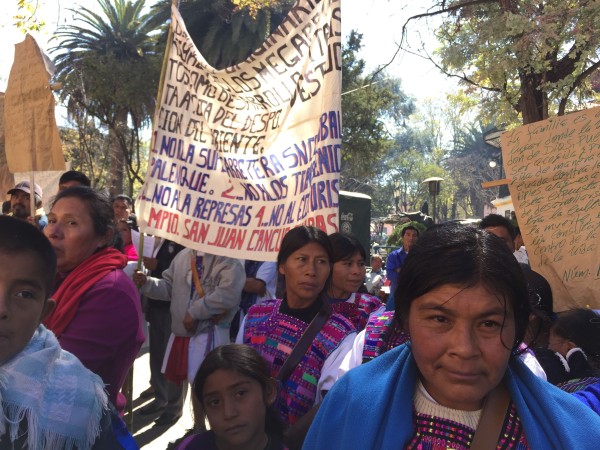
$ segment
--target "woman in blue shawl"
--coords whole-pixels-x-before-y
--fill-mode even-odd
[[[411,341],[351,371],[340,379],[326,397],[305,441],[304,449],[361,449],[438,448],[593,449],[600,443],[600,417],[575,398],[533,375],[515,356],[528,324],[529,306],[525,280],[517,261],[500,239],[485,231],[453,224],[442,224],[429,229],[409,255],[400,274],[395,296],[403,327],[411,335]]]

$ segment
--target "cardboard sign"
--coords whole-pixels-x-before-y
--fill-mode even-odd
[[[173,41],[170,45],[159,108],[154,121],[154,132],[149,165],[144,185],[139,196],[137,209],[141,231],[172,240],[188,247],[215,254],[255,260],[275,260],[281,240],[289,229],[300,224],[314,225],[330,233],[338,230],[338,191],[341,155],[341,17],[339,0],[323,1],[317,4],[310,0],[300,0],[270,37],[244,63],[221,70],[211,68],[195,47],[176,8],[172,10]]]
[[[15,58],[10,73],[5,98],[4,115],[6,156],[9,169],[12,173],[35,171],[65,171],[65,163],[55,118],[55,100],[50,87],[50,75],[47,65],[48,61],[44,56],[33,37],[27,35],[24,41],[15,45]]]
[[[587,110],[526,125],[504,133],[501,139],[503,155],[507,176],[511,180],[509,187],[532,268],[544,276],[551,285],[554,299],[554,311],[561,311],[576,307],[600,308],[600,107]]]

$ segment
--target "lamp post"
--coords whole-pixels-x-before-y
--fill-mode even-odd
[[[436,177],[430,177],[423,181],[423,184],[428,183],[428,189],[429,193],[432,198],[433,208],[433,216],[432,216],[434,225],[436,222],[436,213],[437,215],[436,206],[436,198],[438,194],[439,196],[441,182],[444,178]]]

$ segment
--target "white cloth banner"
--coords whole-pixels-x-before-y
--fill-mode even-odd
[[[340,0],[324,0],[317,4],[310,0],[299,0],[282,23],[263,44],[243,63],[221,70],[210,67],[195,47],[176,8],[172,10],[173,41],[170,47],[159,110],[155,118],[150,160],[145,182],[138,198],[139,224],[144,232],[169,239],[191,248],[219,255],[258,260],[275,260],[282,238],[289,229],[301,224],[318,226],[329,234],[338,230],[338,192],[341,155],[341,24]]]

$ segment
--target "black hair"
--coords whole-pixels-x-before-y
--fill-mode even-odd
[[[414,226],[413,225],[409,225],[402,229],[401,236],[401,237],[405,237],[404,236],[407,230],[414,230],[416,233],[418,238],[420,234],[418,229]]]
[[[396,320],[401,324],[407,319],[412,301],[437,288],[446,285],[457,285],[466,288],[473,287],[481,283],[492,292],[505,300],[505,310],[511,305],[515,319],[515,342],[510,344],[515,350],[523,340],[527,327],[530,310],[525,279],[519,264],[502,239],[494,235],[472,227],[454,223],[444,223],[431,227],[426,231],[406,258],[399,275],[397,288],[395,292]]]
[[[125,201],[130,208],[134,205],[133,204],[132,198],[124,194],[120,194],[115,196],[114,196],[111,203],[113,203],[118,200],[122,200]]]
[[[41,268],[45,271],[45,279],[44,279],[47,295],[49,295],[54,282],[56,271],[56,254],[48,238],[35,226],[25,221],[8,216],[0,216],[0,253],[21,254],[24,252],[31,252],[36,254]]]
[[[11,201],[9,200],[7,200],[2,203],[2,214],[8,214],[11,210]]]
[[[200,406],[203,406],[203,391],[207,378],[217,370],[232,370],[244,376],[254,379],[260,384],[263,391],[263,397],[265,397],[267,392],[268,386],[272,380],[267,363],[255,349],[247,345],[237,344],[228,344],[217,347],[207,354],[200,367],[193,381],[193,392]],[[265,425],[265,433],[272,435],[281,436],[283,431],[283,425],[280,420],[278,413],[274,405],[267,405]],[[195,420],[203,420],[205,417],[199,417]],[[206,414],[202,407],[202,415]]]
[[[595,370],[600,369],[600,316],[590,309],[584,308],[576,308],[558,314],[557,318],[552,326],[551,331],[555,334],[567,340],[572,342],[578,347],[582,349],[587,356],[590,364]]]
[[[81,186],[74,186],[59,192],[54,199],[51,206],[51,210],[58,201],[64,198],[77,198],[86,204],[88,212],[92,220],[94,228],[94,232],[96,236],[101,237],[107,236],[108,231],[113,231],[113,236],[115,231],[114,215],[111,203],[106,195],[89,187]],[[107,244],[112,246],[112,242]]]
[[[317,227],[311,226],[299,226],[289,230],[283,238],[281,244],[277,257],[277,266],[278,268],[285,263],[289,256],[299,249],[312,242],[321,246],[327,254],[329,261],[330,273],[322,292],[323,293],[327,292],[328,288],[330,287],[332,274],[333,256],[333,251],[330,239],[326,233]]]
[[[61,175],[59,181],[59,185],[66,182],[75,181],[79,183],[83,186],[90,187],[91,183],[90,179],[82,172],[74,170],[69,170]]]
[[[512,240],[514,240],[516,236],[515,229],[513,225],[510,220],[500,215],[496,214],[489,214],[482,219],[479,224],[479,229],[485,229],[491,227],[501,227],[505,228],[508,232]]]
[[[329,235],[333,251],[333,255],[332,262],[335,263],[352,257],[354,254],[359,253],[365,261],[367,257],[365,249],[360,242],[355,236],[348,233],[336,232]]]

